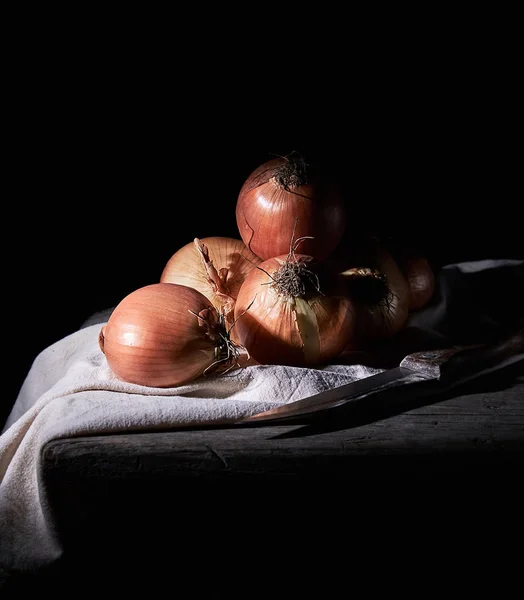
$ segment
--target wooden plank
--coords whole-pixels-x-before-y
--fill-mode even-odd
[[[118,463],[119,468],[134,470],[135,466],[132,460],[126,465],[126,457],[156,457],[160,460],[182,460],[191,454],[205,461],[210,460],[210,469],[231,467],[232,458],[238,454],[240,461],[250,457],[294,453],[296,456],[319,453],[332,455],[365,452],[413,452],[436,449],[438,443],[439,452],[446,449],[477,450],[479,444],[499,444],[504,446],[521,445],[524,435],[524,415],[459,415],[430,413],[400,415],[373,423],[327,434],[313,434],[306,437],[294,437],[293,433],[300,435],[300,426],[278,426],[259,428],[180,430],[166,432],[121,434],[56,440],[47,444],[43,456],[47,464],[55,463],[66,469],[68,461],[84,461],[93,460],[93,468],[102,468],[102,461]],[[220,456],[229,458],[228,465],[222,463],[226,460],[217,460]]]
[[[524,439],[524,376],[510,388],[486,392],[475,392],[416,407],[404,412],[387,411],[388,407],[356,415],[343,430],[317,433],[298,426],[289,425],[253,428],[193,429],[97,436],[52,441],[44,448],[43,459],[46,470],[75,473],[79,469],[93,477],[117,476],[122,478],[139,474],[151,476],[156,472],[187,473],[193,472],[200,477],[221,473],[227,475],[256,473],[265,475],[292,472],[320,476],[326,469],[330,476],[345,477],[348,471],[337,466],[342,463],[382,456],[403,458],[406,464],[421,456],[436,458],[447,466],[451,454],[470,464],[472,460],[484,460],[487,455],[500,455],[500,460],[507,460],[508,455],[521,453]]]

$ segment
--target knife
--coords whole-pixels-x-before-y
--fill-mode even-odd
[[[271,425],[275,423],[308,423],[340,408],[394,390],[425,395],[440,394],[469,381],[516,364],[524,360],[524,326],[516,332],[502,339],[486,344],[478,344],[466,346],[458,345],[448,348],[414,352],[405,356],[397,367],[313,395],[272,409],[255,414],[237,421],[237,425]]]

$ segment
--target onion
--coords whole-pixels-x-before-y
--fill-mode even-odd
[[[289,253],[292,239],[303,238],[300,252],[318,259],[323,259],[333,251],[341,239],[346,227],[346,212],[342,194],[337,185],[330,178],[307,165],[302,157],[294,154],[286,157],[279,157],[265,162],[250,174],[241,188],[236,205],[236,221],[240,235],[245,244],[258,256],[264,260]]]
[[[174,283],[187,286],[195,289],[202,293],[216,308],[226,316],[226,322],[231,326],[235,300],[246,276],[260,263],[261,259],[250,251],[242,240],[225,237],[214,236],[201,239],[195,238],[193,242],[187,244],[174,253],[166,264],[160,278],[161,283]]]
[[[240,290],[235,307],[235,335],[253,358],[261,364],[276,364],[296,366],[311,366],[327,363],[349,345],[355,326],[355,314],[353,305],[335,274],[315,266],[313,257],[301,254],[290,253],[266,260],[248,275]]]
[[[409,301],[409,285],[398,264],[386,247],[376,239],[372,239],[355,249],[349,251],[345,256],[340,252],[336,258],[336,263],[342,277],[346,279],[349,293],[359,306],[359,329],[357,345],[362,349],[378,340],[388,338],[402,329],[407,321]],[[347,268],[340,268],[345,263]]]
[[[415,250],[408,250],[407,248],[397,260],[400,267],[408,283],[409,289],[409,310],[410,312],[419,310],[426,306],[432,298],[435,291],[436,282],[433,268],[427,257]]]
[[[247,353],[231,340],[222,315],[203,294],[193,288],[171,283],[155,283],[137,289],[129,294],[117,305],[99,334],[99,345],[106,358],[108,365],[118,378],[126,382],[153,387],[170,387],[179,385],[211,372],[222,372],[241,365],[241,359],[246,358]]]

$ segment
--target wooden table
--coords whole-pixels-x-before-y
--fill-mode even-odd
[[[83,488],[77,500],[83,503],[92,485],[125,487],[142,480],[148,484],[182,482],[186,485],[212,480],[227,483],[284,482],[340,482],[344,484],[354,481],[378,482],[403,479],[429,481],[495,476],[500,465],[522,460],[524,436],[524,377],[520,375],[510,387],[480,391],[472,387],[468,391],[400,412],[382,406],[358,415],[342,430],[317,432],[313,426],[301,425],[208,429],[181,429],[172,431],[103,435],[56,440],[47,444],[44,450],[44,478],[59,501],[62,492],[71,500],[72,489]]]

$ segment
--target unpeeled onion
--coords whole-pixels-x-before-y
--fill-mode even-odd
[[[126,382],[153,387],[172,387],[191,381],[208,373],[221,372],[241,365],[243,360],[249,357],[242,348],[231,340],[222,315],[203,294],[192,288],[178,284],[162,282],[148,285],[135,290],[122,299],[111,314],[107,322],[101,329],[99,336],[99,345],[111,369],[117,377]]]
[[[425,307],[430,301],[435,293],[436,283],[435,273],[432,265],[428,258],[423,254],[415,250],[409,249],[405,249],[403,253],[396,259],[408,283],[409,289],[409,312],[417,311]]]
[[[397,262],[385,245],[376,239],[369,239],[356,248],[348,248],[346,253],[342,250],[333,262],[347,283],[349,293],[359,306],[358,345],[363,349],[379,340],[391,337],[402,329],[407,321],[410,297],[409,285]]]
[[[261,165],[249,175],[240,190],[236,206],[236,220],[240,235],[247,247],[263,260],[288,254],[297,239],[301,240],[300,253],[322,260],[335,249],[346,228],[346,211],[342,193],[333,178],[306,163],[302,157],[296,154],[271,159]]]
[[[368,333],[369,339],[390,337],[400,331],[404,326],[408,317],[409,299],[409,286],[402,272],[394,258],[384,246],[378,246],[376,256],[376,265],[379,271],[385,275],[387,286],[387,292],[383,300],[376,304],[369,307],[370,323],[368,327]]]
[[[176,251],[167,262],[160,277],[160,283],[174,283],[194,288],[208,298],[210,302],[226,316],[226,321],[230,326],[235,301],[241,286],[247,275],[260,263],[261,259],[248,249],[242,240],[226,237],[213,236],[200,239],[196,238]]]
[[[320,269],[311,256],[292,253],[267,259],[248,275],[240,290],[235,307],[235,336],[258,363],[298,366],[314,366],[328,362],[349,346],[355,327],[355,316],[354,305],[341,286],[341,282],[334,273]]]

